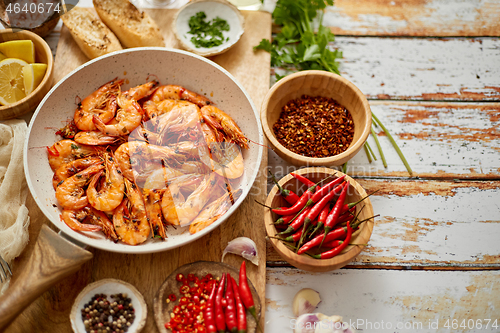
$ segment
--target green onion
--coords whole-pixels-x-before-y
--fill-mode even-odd
[[[403,162],[410,176],[414,175],[413,174],[412,170],[402,152],[389,132],[376,116],[372,113],[373,118],[383,130],[389,139],[392,144],[394,148],[397,152],[400,158]],[[373,133],[373,128],[372,130],[372,135]]]
[[[373,151],[371,147],[368,142],[365,142],[365,144],[367,148],[371,154],[374,160],[377,160],[376,156]]]
[[[372,164],[372,159],[370,153],[370,152],[367,147],[367,142],[365,142],[364,146],[363,146],[367,157],[370,164],[371,162]]]
[[[387,168],[387,164],[384,153],[383,154],[382,148],[378,139],[377,135],[372,126],[371,131],[371,133],[374,138],[375,141],[379,152],[381,156],[382,161],[385,168]],[[372,114],[373,116],[373,113]]]

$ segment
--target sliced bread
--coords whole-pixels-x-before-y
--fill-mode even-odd
[[[153,20],[147,13],[139,11],[134,5],[127,0],[92,0],[96,11],[102,20],[116,35],[124,47],[160,46],[165,46],[164,40],[159,28]]]
[[[72,36],[80,48],[86,56],[92,59],[105,54],[122,49],[122,47],[118,39],[114,34],[99,18],[92,10],[86,8],[74,7],[62,16],[61,19],[69,30]]]

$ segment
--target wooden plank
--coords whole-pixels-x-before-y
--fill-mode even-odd
[[[351,322],[358,332],[498,332],[500,325],[500,287],[498,283],[500,271],[452,271],[434,271],[430,272],[414,271],[372,270],[343,269],[327,273],[315,274],[287,268],[268,268],[267,277],[266,302],[267,316],[274,319],[266,322],[266,331],[271,332],[293,331],[294,318],[291,306],[294,295],[303,288],[312,288],[320,293],[322,300],[316,311],[329,315],[341,315],[346,322]],[[465,326],[460,327],[464,320]]]
[[[374,213],[381,216],[376,218],[372,236],[367,246],[350,266],[368,267],[405,268],[442,268],[479,269],[500,268],[500,244],[497,240],[497,236],[500,232],[500,202],[498,201],[499,181],[461,181],[391,180],[357,179],[367,192],[379,191],[371,197]],[[267,260],[270,262],[283,260],[273,251],[268,253]]]
[[[500,136],[500,103],[457,103],[423,102],[392,102],[370,101],[371,110],[389,130],[411,166],[415,177],[431,179],[500,179],[500,150],[498,144]],[[384,168],[373,137],[369,135],[368,142],[378,158],[370,164],[363,149],[348,164],[348,174],[362,177],[409,177],[405,167],[388,139],[380,128],[375,128],[389,167]],[[292,171],[296,168],[286,163],[273,152],[269,150],[269,166],[280,176]]]
[[[206,236],[186,246],[166,252],[140,255],[129,255],[89,249],[94,253],[93,261],[84,265],[78,273],[62,281],[45,293],[16,319],[6,332],[70,332],[69,313],[72,304],[77,295],[88,283],[105,278],[116,278],[131,283],[144,295],[149,311],[145,332],[155,332],[156,328],[153,317],[153,297],[163,281],[173,270],[183,264],[200,260],[219,261],[223,250],[229,241],[238,236],[247,236],[255,241],[260,252],[265,253],[264,227],[260,224],[255,224],[253,218],[263,208],[256,204],[255,200],[263,201],[265,197],[265,174],[260,172],[250,194],[237,211],[222,226]],[[271,33],[271,19],[269,13],[255,12],[243,12],[247,24],[253,28],[245,32],[241,39],[228,53],[211,58],[232,73],[250,95],[258,107],[268,89],[270,58],[268,53],[254,53],[249,45],[256,43],[262,38],[269,38]],[[81,52],[71,37],[68,30],[63,27],[56,54],[56,78],[60,79],[74,68],[88,60]],[[259,266],[249,265],[248,275],[263,301],[265,293],[265,256],[261,255]],[[149,12],[159,25],[171,47],[173,43],[170,26],[174,10],[150,10]],[[41,224],[48,221],[40,213],[31,197],[27,204],[33,217],[30,230],[37,231]],[[15,264],[14,270],[23,269],[23,262],[28,256],[34,241],[32,237],[26,252]],[[237,256],[228,255],[225,261],[237,268],[243,259]],[[262,160],[261,169],[267,164],[267,153]],[[264,312],[261,318],[261,325],[264,326]],[[31,236],[38,234],[31,232]]]
[[[450,1],[440,0],[429,0],[425,1],[417,0],[336,0],[334,6],[328,8],[324,17],[325,26],[329,26],[336,35],[415,36],[500,36],[500,30],[500,3],[495,0],[472,0],[466,1],[454,0]]]
[[[500,42],[500,38],[425,38],[421,39],[411,38],[349,37],[337,37],[331,47],[337,48],[343,52],[343,57],[340,61],[341,75],[350,80],[370,99],[383,100],[490,101],[500,100]],[[283,73],[278,67],[271,70],[271,83],[275,83],[274,72]]]

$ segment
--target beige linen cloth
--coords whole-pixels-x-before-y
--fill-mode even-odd
[[[28,230],[29,222],[28,210],[25,205],[28,192],[27,184],[24,176],[23,159],[23,146],[27,130],[27,126],[25,120],[9,120],[0,123],[0,255],[10,264],[20,254],[27,244],[29,236]],[[0,284],[0,296],[4,293],[8,286],[9,280]]]

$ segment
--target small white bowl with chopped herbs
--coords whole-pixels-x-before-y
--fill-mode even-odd
[[[176,37],[183,48],[196,54],[203,56],[211,56],[223,53],[233,46],[240,38],[244,31],[244,18],[236,7],[230,3],[224,0],[196,0],[190,2],[181,8],[175,16],[173,23],[173,29]]]

